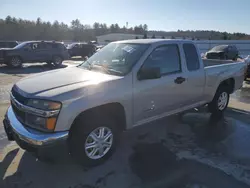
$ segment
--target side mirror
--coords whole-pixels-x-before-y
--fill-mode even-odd
[[[150,68],[144,68],[140,69],[137,75],[138,80],[156,79],[160,78],[161,76],[160,68],[158,67],[154,67]]]

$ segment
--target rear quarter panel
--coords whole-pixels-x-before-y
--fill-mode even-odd
[[[206,101],[210,102],[213,98],[217,89],[221,82],[222,82],[228,79],[233,78],[235,82],[235,84],[234,91],[241,88],[242,84],[244,80],[244,73],[246,69],[247,64],[244,62],[236,62],[234,63],[224,64],[218,65],[208,66],[204,68],[206,76],[205,96]]]

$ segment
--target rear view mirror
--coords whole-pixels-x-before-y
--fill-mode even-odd
[[[154,79],[157,79],[161,77],[161,75],[160,68],[158,67],[153,67],[149,68],[144,68],[140,69],[140,70],[137,75],[138,80]]]

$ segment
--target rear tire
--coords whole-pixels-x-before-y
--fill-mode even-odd
[[[63,59],[59,56],[54,56],[53,58],[53,62],[54,66],[59,67],[62,65]]]
[[[69,145],[70,151],[73,157],[81,164],[86,167],[90,167],[99,165],[105,162],[112,154],[115,150],[118,138],[119,132],[116,124],[114,120],[102,117],[99,118],[95,117],[80,117],[74,124],[71,131],[69,139]]]
[[[22,66],[22,62],[21,58],[17,56],[12,56],[14,57],[11,57],[9,62],[8,65],[9,66],[15,68],[21,67]]]
[[[237,61],[238,57],[238,55],[237,55],[231,60],[236,61]]]
[[[224,86],[219,86],[213,99],[208,105],[208,111],[215,115],[222,115],[223,113],[226,109],[228,105],[230,96],[229,95],[228,87]]]

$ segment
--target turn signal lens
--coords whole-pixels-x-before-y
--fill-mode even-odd
[[[46,126],[48,130],[54,130],[55,129],[56,121],[57,120],[54,116],[53,118],[48,118],[46,122]]]

